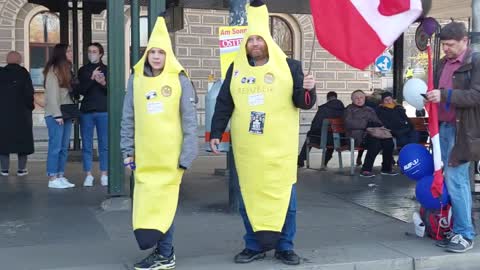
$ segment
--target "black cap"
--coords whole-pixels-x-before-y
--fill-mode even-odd
[[[387,97],[393,97],[392,93],[387,91],[387,92],[382,93],[381,96],[382,101]]]
[[[259,7],[263,5],[265,5],[265,3],[261,0],[252,0],[250,4],[250,6],[255,7]]]
[[[163,11],[157,15],[159,16],[157,17],[161,17],[166,18],[166,11]]]

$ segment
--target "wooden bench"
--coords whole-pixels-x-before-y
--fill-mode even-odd
[[[325,169],[326,149],[333,149],[338,152],[339,164],[340,169],[343,169],[343,162],[341,152],[346,151],[350,151],[350,174],[354,176],[355,164],[355,150],[363,150],[363,147],[356,147],[354,139],[349,137],[345,137],[345,131],[344,120],[341,118],[333,118],[329,119],[324,119],[322,125],[320,141],[320,145],[310,143],[308,136],[307,137],[307,145],[314,148],[321,149],[322,153],[321,169]],[[333,136],[333,145],[327,144],[328,135],[330,132]],[[311,154],[307,153],[307,158],[306,162],[307,168],[310,168],[310,155]],[[310,135],[313,137],[316,135]]]
[[[425,132],[429,135],[428,124],[429,121],[427,117],[411,117],[413,118],[409,118],[409,119],[414,127],[414,130],[420,133],[421,132]],[[431,150],[430,137],[428,137],[426,142],[420,142],[418,143],[423,145],[427,148]],[[398,151],[402,148],[398,146],[395,137],[394,140],[395,150],[396,148]]]

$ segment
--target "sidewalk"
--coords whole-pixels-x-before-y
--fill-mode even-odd
[[[224,157],[200,157],[184,177],[176,220],[175,249],[177,257],[177,269],[221,270],[260,269],[385,270],[480,269],[480,247],[465,254],[449,254],[434,246],[430,239],[420,239],[412,235],[413,226],[403,221],[409,219],[417,204],[412,200],[414,183],[401,176],[369,179],[346,176],[335,171],[322,172],[304,169],[300,170],[297,186],[298,194],[298,204],[296,250],[303,259],[303,264],[297,267],[288,267],[273,260],[271,253],[266,260],[244,265],[233,265],[233,256],[243,248],[243,225],[240,217],[227,211],[228,198],[226,178],[212,175],[213,169],[225,165]],[[132,264],[147,254],[138,250],[131,229],[131,213],[127,211],[105,212],[99,206],[105,198],[106,189],[98,186],[89,189],[81,187],[68,190],[48,190],[44,173],[44,162],[31,162],[30,175],[24,179],[15,176],[0,179],[0,269],[44,270],[48,269],[65,270],[94,270],[132,269]],[[83,179],[80,163],[69,163],[66,174],[72,182],[81,185]]]

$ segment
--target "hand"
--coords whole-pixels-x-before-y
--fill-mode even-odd
[[[97,67],[93,72],[91,76],[91,80],[95,80],[96,78],[101,72],[99,69],[101,68],[99,67]]]
[[[427,98],[429,102],[438,103],[441,101],[441,91],[437,89],[427,92]]]
[[[315,80],[313,76],[314,75],[308,75],[304,77],[303,86],[304,89],[309,90],[313,89],[315,86]]]
[[[134,158],[132,157],[129,157],[125,158],[123,162],[125,167],[129,168],[130,170],[134,170],[135,168]]]
[[[58,118],[54,120],[56,121],[58,125],[63,125],[64,123],[63,119],[62,118]]]
[[[210,142],[210,147],[213,153],[216,154],[220,154],[220,152],[219,152],[217,147],[220,143],[220,140],[218,139],[211,139]]]
[[[101,72],[100,74],[102,75],[98,75],[95,77],[95,81],[103,86],[107,85],[106,84],[106,80],[105,77]]]

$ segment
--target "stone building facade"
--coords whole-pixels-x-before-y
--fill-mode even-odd
[[[184,29],[172,34],[172,38],[177,57],[187,70],[197,89],[200,98],[199,111],[199,124],[203,127],[205,111],[204,97],[207,91],[208,78],[212,73],[216,79],[220,77],[220,67],[218,41],[218,27],[228,25],[228,15],[226,11],[212,10],[184,9]],[[373,68],[362,71],[351,67],[338,60],[322,48],[315,41],[315,47],[311,69],[317,80],[317,89],[319,96],[318,104],[324,103],[326,92],[333,90],[337,92],[342,100],[348,104],[350,93],[356,89],[370,89],[384,87],[389,84],[374,74]],[[10,50],[16,50],[24,54],[24,66],[35,74],[34,69],[31,65],[38,55],[32,55],[32,47],[39,45],[31,42],[32,28],[31,24],[36,15],[49,11],[46,7],[28,3],[27,0],[0,0],[0,65],[4,65],[5,57]],[[311,16],[295,14],[271,14],[285,29],[280,31],[289,31],[291,43],[288,47],[289,53],[294,58],[302,61],[306,72],[308,70],[314,36]],[[106,11],[92,17],[92,40],[104,44],[107,50],[107,34]],[[36,96],[35,125],[43,125],[43,90],[41,85],[36,85]],[[127,65],[126,70],[128,75],[129,58],[128,56],[130,32],[130,11],[127,5],[125,9],[126,57]],[[301,122],[306,123],[310,122],[316,110],[301,112]],[[50,32],[58,30],[54,24],[47,27]],[[146,16],[146,9],[142,7],[141,16]],[[81,11],[78,17],[81,21]],[[47,34],[55,37],[54,33]],[[82,57],[80,53],[80,62]]]

